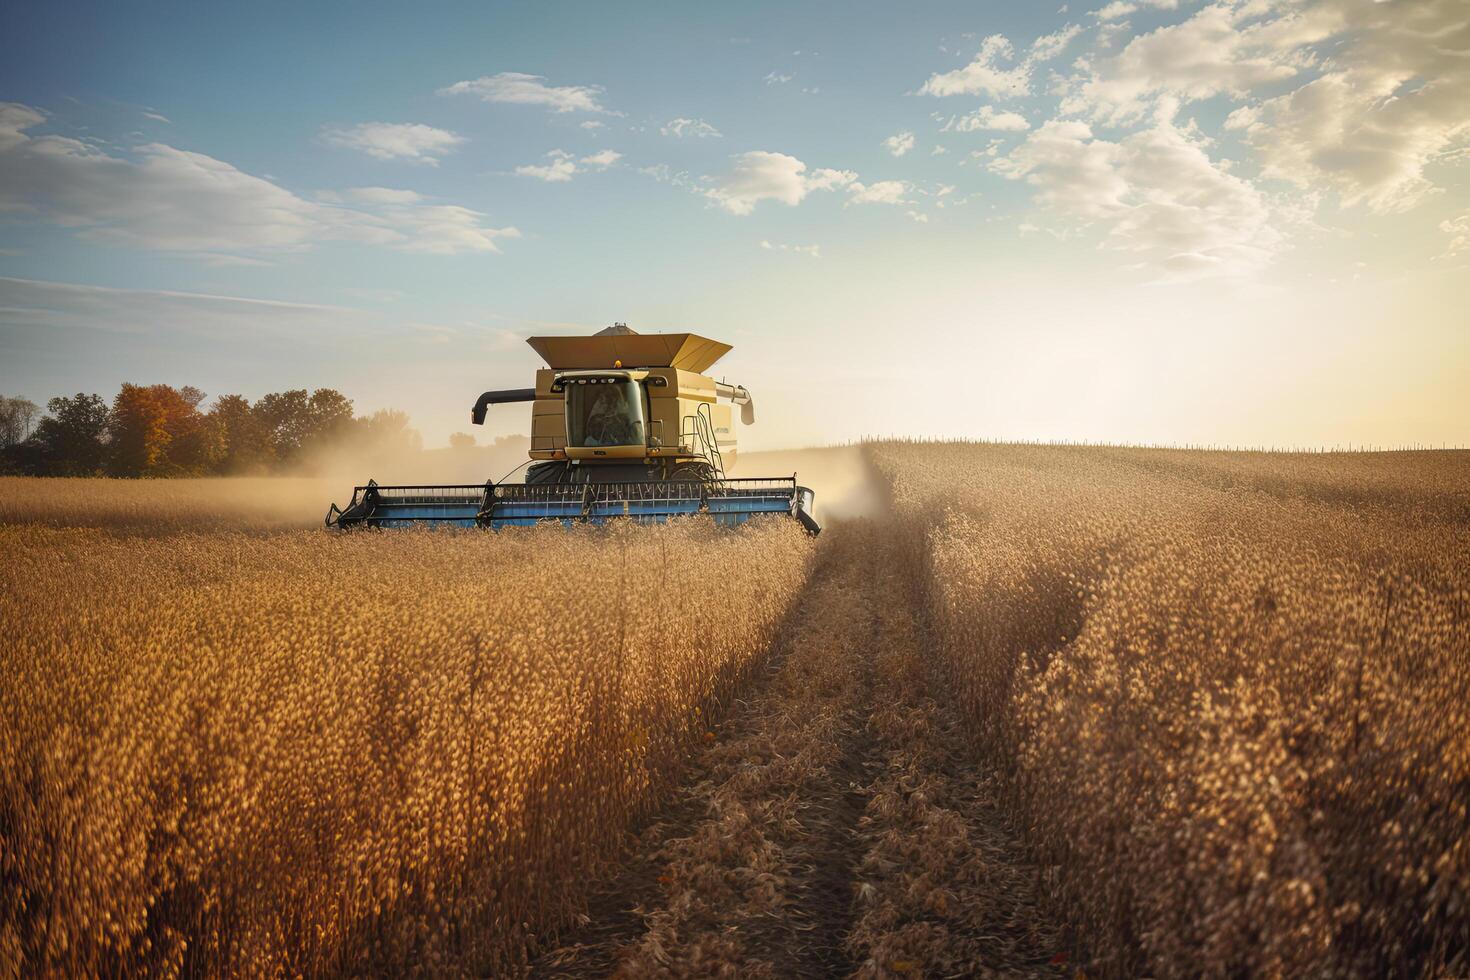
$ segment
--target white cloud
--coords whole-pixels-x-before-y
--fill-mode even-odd
[[[735,156],[731,171],[715,180],[713,186],[705,191],[705,195],[731,214],[748,215],[761,200],[772,200],[794,207],[811,191],[830,190],[853,183],[857,175],[851,172],[823,169],[809,172],[804,162],[787,154],[765,151],[752,151]]]
[[[143,111],[141,114],[146,118],[155,121],[167,124],[171,124],[171,120],[162,114],[152,111]]]
[[[463,251],[498,251],[495,239],[519,235],[517,229],[488,227],[479,211],[426,203],[417,196],[391,199],[357,191],[305,200],[271,181],[242,172],[224,161],[162,144],[148,144],[123,157],[68,137],[29,135],[46,117],[30,107],[0,102],[0,212],[70,227],[88,239],[142,248],[191,253],[231,253],[243,250],[302,249],[324,241],[353,241],[405,250],[448,254]]]
[[[1128,0],[1114,0],[1092,13],[1101,21],[1115,20],[1133,13],[1144,7],[1162,10],[1174,10],[1178,8],[1179,4],[1178,0],[1139,0],[1135,2]]]
[[[1432,168],[1463,161],[1470,138],[1470,60],[1463,37],[1467,27],[1464,0],[1417,0],[1413,3],[1352,0],[1214,0],[1182,20],[1132,38],[1115,54],[1080,58],[1071,76],[1055,76],[1062,115],[1080,115],[1112,125],[1147,125],[1149,120],[1166,119],[1191,102],[1223,96],[1238,103],[1227,117],[1224,128],[1241,133],[1265,179],[1290,182],[1312,198],[1330,190],[1343,206],[1363,206],[1377,212],[1402,211],[1430,199],[1439,188]],[[1099,9],[1099,18],[1124,14],[1124,7],[1176,9],[1178,0],[1131,0]],[[1117,22],[1103,22],[1102,29],[1119,29]]]
[[[292,303],[199,293],[102,287],[0,276],[0,336],[7,332],[35,334],[39,326],[49,327],[35,336],[53,337],[58,348],[76,343],[77,332],[100,338],[124,336],[149,344],[166,337],[160,348],[188,337],[196,346],[202,340],[267,335],[311,344],[323,328],[349,328],[360,314],[354,309],[338,306]]]
[[[897,180],[885,180],[866,185],[855,180],[848,185],[848,204],[900,204],[911,203],[904,198],[910,189],[905,182]]]
[[[1001,67],[1000,62],[1013,60],[1014,50],[1010,40],[998,34],[984,38],[979,52],[969,64],[962,68],[932,75],[920,89],[920,93],[935,96],[947,96],[965,94],[988,94],[996,99],[1026,95],[1029,90],[1030,67],[1026,62],[1013,67]]]
[[[1315,57],[1308,46],[1329,37],[1334,16],[1322,4],[1294,14],[1261,20],[1256,18],[1265,4],[1243,0],[1225,0],[1206,6],[1185,20],[1134,38],[1116,55],[1089,66],[1088,78],[1078,80],[1074,90],[1062,103],[1063,112],[1088,114],[1114,123],[1136,121],[1154,112],[1156,101],[1162,97],[1184,102],[1225,94],[1240,98],[1259,86],[1288,81],[1312,64]]]
[[[598,101],[604,92],[602,86],[548,86],[544,76],[513,72],[502,72],[495,75],[457,82],[438,91],[440,95],[469,94],[488,102],[542,106],[558,113],[578,111],[597,113],[609,113]]]
[[[1070,225],[1099,227],[1106,247],[1132,252],[1171,279],[1250,273],[1261,268],[1282,248],[1282,236],[1271,223],[1271,212],[1260,190],[1210,159],[1195,136],[1166,122],[1113,142],[1094,137],[1090,127],[1081,122],[1052,120],[1041,127],[1008,155],[992,160],[991,169],[1010,178],[1025,181],[1036,189],[1036,202]]]
[[[764,81],[767,85],[784,84],[790,82],[794,77],[794,75],[781,73],[773,71],[764,76]]]
[[[1050,60],[1060,55],[1081,32],[1082,28],[1078,25],[1069,24],[1056,32],[1036,38],[1031,45],[1028,60],[1034,63]]]
[[[410,190],[379,187],[353,187],[346,192],[346,197],[358,202],[381,205],[404,205],[415,204],[424,200],[421,194]]]
[[[1256,150],[1265,176],[1285,180],[1304,188],[1323,187],[1335,189],[1344,205],[1362,204],[1379,213],[1403,210],[1425,201],[1437,189],[1425,169],[1470,143],[1470,47],[1464,39],[1470,23],[1462,0],[1426,0],[1415,4],[1320,4],[1301,15],[1318,25],[1308,38],[1331,31],[1341,40],[1320,76],[1292,91],[1236,111],[1227,124],[1244,131],[1246,140]],[[1289,22],[1278,29],[1290,38],[1307,32],[1288,32]]]
[[[222,253],[200,252],[202,253],[194,253],[191,257],[212,268],[255,267],[269,267],[275,263],[260,259]]]
[[[931,150],[931,156],[937,156],[947,153],[947,149],[941,144],[936,144]]]
[[[659,129],[662,135],[677,138],[693,137],[698,138],[718,138],[723,135],[712,125],[702,119],[681,118],[671,120]]]
[[[323,139],[332,144],[361,151],[377,159],[386,160],[400,159],[437,165],[439,158],[464,142],[464,138],[452,132],[423,124],[402,124],[370,122],[347,128],[328,128],[323,130]]]
[[[928,223],[930,219],[928,215],[921,212],[911,210],[906,212],[907,216],[918,223]]]
[[[581,158],[581,163],[587,166],[599,169],[605,169],[612,166],[622,158],[622,153],[609,149],[605,149]]]
[[[606,125],[602,120],[590,119],[581,122],[579,125],[583,130],[592,131],[603,129]]]
[[[887,138],[883,142],[884,147],[895,157],[901,157],[914,148],[915,144],[915,135],[910,131],[905,131]]]
[[[515,174],[532,177],[549,182],[568,182],[578,172],[574,155],[558,149],[547,152],[549,162],[544,165],[524,165],[515,167]]]
[[[451,255],[469,252],[499,252],[497,240],[503,238],[517,238],[521,235],[516,227],[488,228],[482,224],[483,213],[454,205],[415,204],[384,206],[376,213],[404,238],[396,247],[406,251],[440,255]]]
[[[588,169],[605,169],[612,166],[623,157],[621,153],[608,149],[576,159],[575,155],[559,149],[547,152],[548,163],[544,165],[525,165],[516,167],[514,172],[518,175],[531,177],[550,182],[568,182],[577,174],[584,172]]]
[[[1470,210],[1457,216],[1439,223],[1439,229],[1449,236],[1449,240],[1442,258],[1454,257],[1462,253],[1470,252]]]
[[[806,186],[808,190],[817,191],[834,190],[841,187],[845,187],[855,182],[857,177],[855,172],[823,168],[812,172],[806,179]]]
[[[821,258],[819,245],[795,245],[780,243],[775,243],[763,239],[760,243],[761,249],[802,254],[815,258]]]
[[[998,110],[992,106],[986,105],[966,115],[949,117],[941,127],[941,132],[962,132],[987,131],[1018,132],[1028,130],[1030,126],[1027,120],[1017,112]]]

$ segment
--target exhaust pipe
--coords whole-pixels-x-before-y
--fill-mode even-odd
[[[753,398],[749,392],[744,386],[728,384],[724,382],[715,382],[715,388],[717,396],[726,398],[741,408],[741,423],[747,425],[753,424],[755,419],[754,414]]]
[[[534,401],[536,396],[536,388],[524,388],[489,391],[485,392],[479,396],[472,409],[471,418],[472,424],[483,425],[485,420],[488,406],[494,404]]]

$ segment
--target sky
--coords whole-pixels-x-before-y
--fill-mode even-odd
[[[523,339],[537,333],[586,333],[620,321],[641,332],[694,331],[735,345],[714,371],[754,392],[758,424],[738,434],[746,448],[800,447],[888,435],[1287,447],[1470,445],[1470,6],[1462,0],[1099,0],[1061,5],[999,2],[656,4],[548,3],[52,3],[6,4],[0,21],[0,393],[34,399],[157,381],[227,395],[334,386],[364,411],[404,409],[432,447],[471,429],[483,441],[529,429],[525,406],[501,407],[480,431],[466,417],[481,390],[528,385],[539,361]]]

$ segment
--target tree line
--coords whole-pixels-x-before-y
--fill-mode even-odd
[[[252,403],[242,395],[223,395],[205,409],[206,393],[190,386],[124,384],[110,404],[95,393],[49,399],[44,410],[28,399],[0,396],[0,471],[18,475],[152,477],[261,474],[308,469],[323,451],[418,451],[422,440],[403,411],[385,410],[358,417],[350,399],[331,388],[300,389],[268,394]]]

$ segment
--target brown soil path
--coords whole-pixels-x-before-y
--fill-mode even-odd
[[[923,651],[923,632],[910,583],[881,523],[855,520],[826,532],[814,575],[765,676],[710,739],[670,806],[642,832],[617,876],[592,891],[586,924],[534,964],[536,976],[849,976],[1060,975],[1061,936],[1039,897],[1041,875],[1020,856],[988,774],[965,761],[964,742]]]

